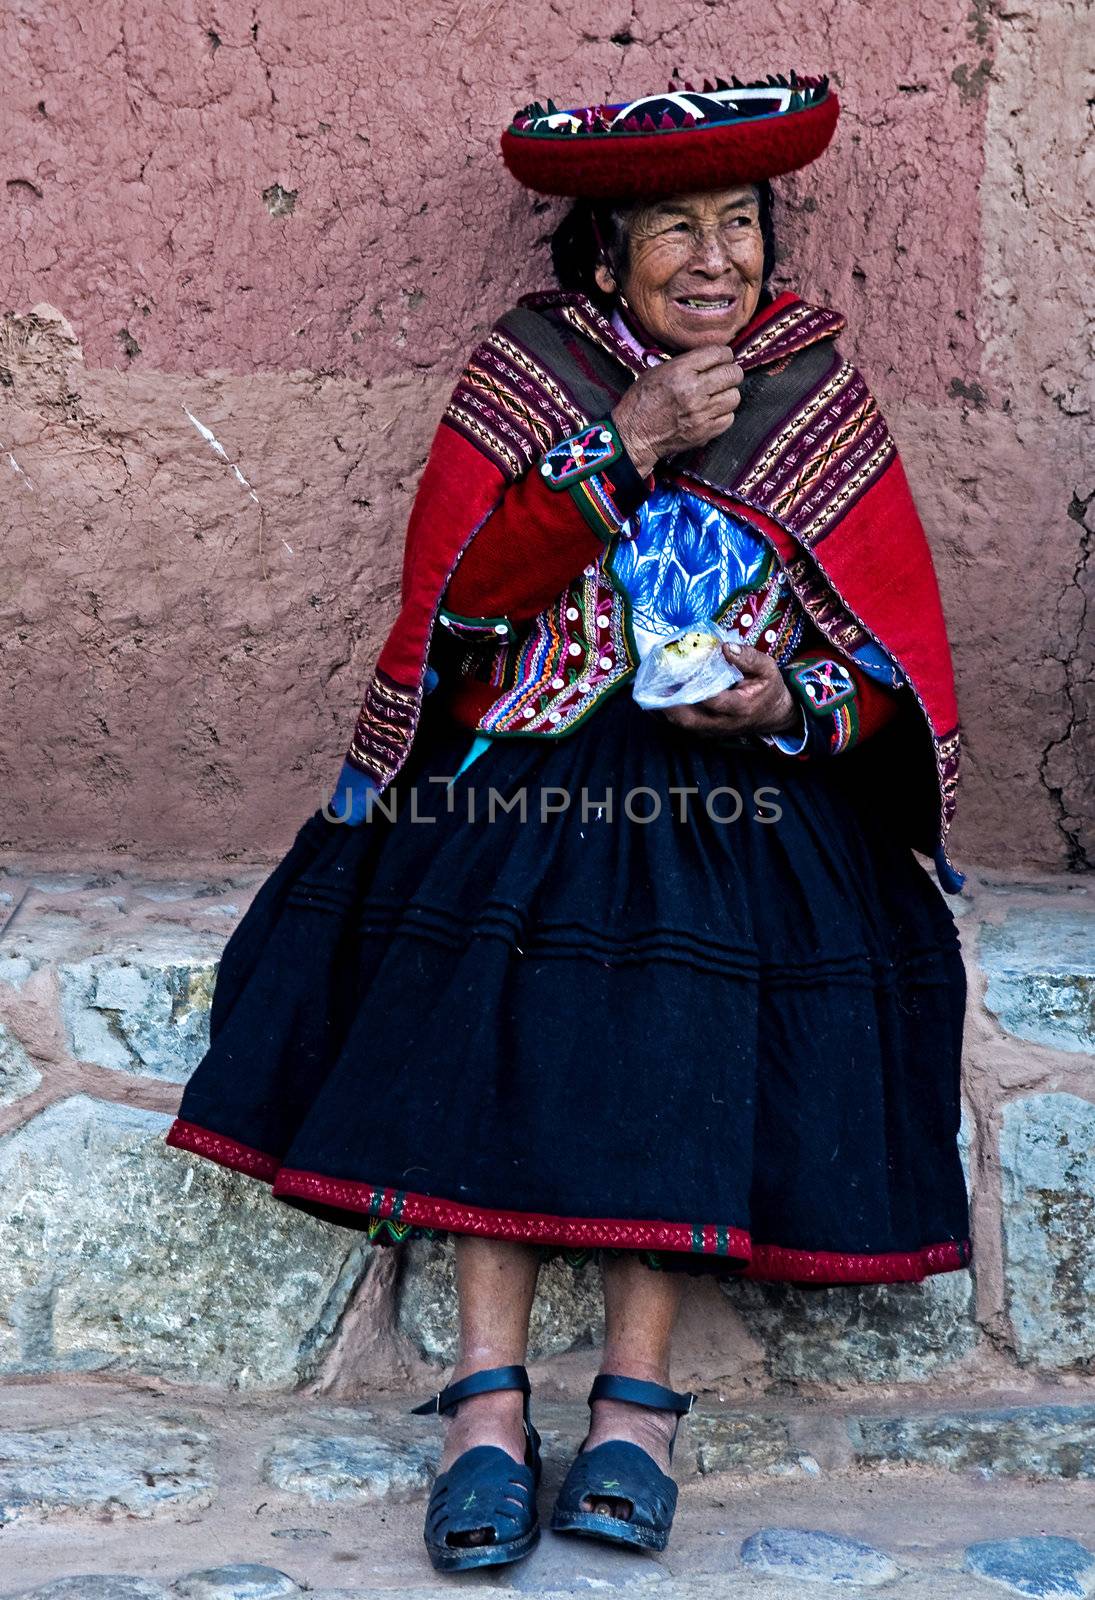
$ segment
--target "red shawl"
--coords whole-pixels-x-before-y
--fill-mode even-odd
[[[674,474],[693,491],[747,519],[776,547],[798,599],[834,647],[845,654],[873,639],[905,675],[914,712],[838,759],[860,788],[870,787],[891,810],[895,824],[914,847],[933,855],[943,888],[956,893],[964,880],[946,857],[945,842],[954,807],[960,741],[952,665],[932,558],[894,442],[861,374],[841,357],[833,341],[845,324],[839,315],[785,292],[755,316],[732,346],[747,377],[734,427],[702,449],[674,459]],[[411,513],[403,562],[401,610],[382,648],[336,788],[385,787],[403,764],[417,727],[437,611],[458,558],[507,490],[555,442],[606,413],[641,368],[595,304],[579,294],[554,292],[524,297],[473,351],[438,429]]]

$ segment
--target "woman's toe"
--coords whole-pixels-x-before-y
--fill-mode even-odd
[[[446,1542],[451,1545],[462,1547],[478,1546],[492,1542],[493,1538],[493,1529],[486,1527],[476,1529],[456,1532],[449,1534]]]
[[[624,1499],[598,1497],[598,1498],[585,1497],[582,1508],[595,1514],[616,1517],[622,1520],[628,1520],[631,1512],[631,1503]]]

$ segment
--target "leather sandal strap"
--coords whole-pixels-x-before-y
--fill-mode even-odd
[[[615,1374],[600,1374],[594,1379],[588,1398],[588,1405],[599,1399],[611,1399],[630,1402],[655,1409],[672,1411],[679,1416],[690,1413],[698,1396],[691,1392],[678,1392],[659,1384]]]
[[[526,1368],[522,1365],[508,1365],[477,1371],[444,1388],[427,1401],[411,1409],[413,1414],[445,1413],[453,1409],[462,1400],[478,1394],[495,1391],[520,1389],[527,1398],[532,1391]]]

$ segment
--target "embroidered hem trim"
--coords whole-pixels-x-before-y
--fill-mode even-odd
[[[717,1255],[744,1262],[743,1278],[816,1283],[879,1283],[919,1281],[928,1275],[965,1268],[973,1256],[969,1239],[922,1247],[916,1251],[866,1254],[804,1250],[772,1245],[754,1245],[747,1230],[727,1226],[646,1220],[559,1217],[540,1213],[497,1210],[285,1168],[272,1156],[178,1118],[166,1135],[166,1143],[273,1184],[274,1196],[362,1213],[393,1225],[398,1232],[414,1226],[525,1242],[589,1247],[604,1246]]]

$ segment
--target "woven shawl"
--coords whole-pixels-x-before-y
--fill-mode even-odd
[[[906,713],[833,763],[852,792],[875,807],[882,805],[903,838],[934,859],[942,887],[956,893],[964,880],[946,857],[946,837],[954,812],[960,741],[952,665],[932,556],[892,436],[861,374],[842,357],[834,341],[845,325],[841,315],[785,292],[757,314],[732,345],[745,374],[741,404],[731,428],[707,446],[672,458],[670,476],[699,495],[744,517],[777,549],[795,594],[827,640],[843,655],[874,641],[905,677]],[[437,431],[409,520],[402,573],[401,610],[382,647],[357,718],[342,774],[384,789],[405,761],[418,724],[438,607],[459,557],[511,484],[529,470],[549,446],[607,413],[642,368],[593,301],[579,294],[558,291],[524,296],[472,352]]]

